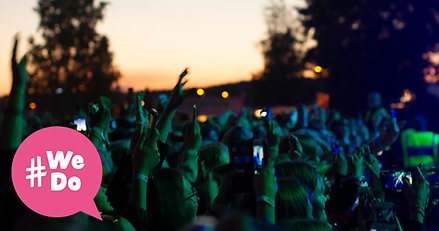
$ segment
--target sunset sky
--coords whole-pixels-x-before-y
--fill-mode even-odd
[[[120,69],[122,76],[119,82],[123,88],[132,87],[139,90],[144,88],[157,89],[169,88],[174,84],[179,73],[187,66],[191,68],[189,87],[206,86],[251,79],[251,74],[262,70],[263,61],[258,43],[264,37],[266,30],[263,14],[263,8],[269,4],[270,0],[224,0],[220,1],[204,0],[112,0],[106,10],[104,20],[98,27],[99,32],[110,37],[111,49],[115,53],[114,64]],[[9,93],[11,82],[9,66],[9,60],[13,37],[16,32],[20,32],[22,39],[19,54],[23,54],[28,46],[27,39],[32,35],[37,35],[37,28],[39,21],[38,15],[32,10],[37,4],[37,0],[16,0],[12,1],[0,0],[0,96]]]

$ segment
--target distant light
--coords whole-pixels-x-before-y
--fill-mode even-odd
[[[145,105],[145,101],[143,99],[141,102],[141,106],[144,107]]]
[[[431,54],[429,58],[430,62],[436,65],[439,65],[439,52],[434,52],[436,53],[431,53]]]
[[[84,84],[80,84],[82,85],[79,85],[78,90],[82,92],[86,90],[86,88]]]
[[[57,88],[55,91],[56,94],[62,94],[63,92],[63,88]]]
[[[37,107],[36,103],[35,102],[31,102],[29,105],[29,107],[31,110],[35,110]]]
[[[318,74],[322,72],[323,68],[320,66],[315,66],[313,70],[314,70],[314,72]]]
[[[261,115],[262,109],[256,109],[254,112],[254,116],[259,119],[260,117],[261,119]]]
[[[395,109],[401,109],[405,108],[405,104],[400,102],[396,103],[391,103],[390,108]]]
[[[203,123],[207,121],[208,117],[207,115],[200,115],[197,117],[197,121],[201,123]]]
[[[267,111],[263,110],[265,111],[261,111],[260,116],[262,117],[266,117],[267,115]]]
[[[28,94],[32,95],[33,94],[35,93],[35,89],[31,88],[28,89]]]
[[[198,88],[196,92],[198,96],[203,96],[205,93],[204,89],[200,88],[199,89]]]
[[[383,153],[383,151],[379,151],[377,154],[377,156],[381,156]]]
[[[229,97],[229,93],[226,91],[222,91],[221,96],[222,98],[227,99]]]
[[[303,73],[302,72],[304,78],[314,79],[318,78],[317,77],[316,73],[312,70],[304,70]]]
[[[400,102],[403,103],[408,103],[414,101],[416,97],[414,93],[407,89],[406,88],[403,92],[403,94],[400,99]]]

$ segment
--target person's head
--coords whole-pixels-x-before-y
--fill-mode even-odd
[[[428,128],[428,122],[427,118],[422,115],[418,114],[420,115],[416,115],[413,120],[413,128],[418,131],[426,131]]]
[[[120,117],[122,118],[126,118],[135,117],[136,96],[134,93],[132,88],[129,88],[123,103],[120,108]]]
[[[205,123],[200,124],[201,136],[202,134],[203,139],[203,143],[205,143],[218,142],[219,138],[219,129],[215,126],[209,121],[209,120]]]
[[[378,92],[370,92],[367,98],[368,106],[369,109],[375,109],[381,107],[382,103],[382,101],[381,94]]]
[[[218,223],[215,230],[222,231],[243,231],[262,230],[266,230],[260,228],[262,227],[258,227],[256,222],[255,221],[254,216],[251,216],[251,214],[240,211],[233,211],[230,213],[224,215]]]
[[[278,147],[279,149],[279,154],[287,154],[290,150],[294,149],[293,150],[297,148],[293,146],[295,145],[291,142],[290,141],[292,135],[290,134],[288,134],[282,137]]]
[[[298,110],[294,108],[293,108],[289,114],[288,113],[285,125],[288,130],[290,130],[294,128],[297,124],[298,120]]]
[[[154,173],[148,183],[147,196],[147,210],[151,212],[153,218],[153,228],[156,230],[176,230],[191,221],[196,215],[198,204],[198,195],[196,190],[181,172],[177,170],[169,168],[163,168]]]
[[[316,105],[313,105],[310,112],[310,116],[309,127],[317,131],[321,131],[325,129],[326,128],[327,116],[327,112],[322,108]]]
[[[264,125],[260,120],[256,120],[253,125],[252,131],[255,139],[261,139],[265,138],[266,130]]]
[[[244,142],[250,140],[254,138],[254,134],[253,133],[249,128],[241,126],[235,126],[231,128],[224,134],[224,136],[222,142],[227,145],[230,146],[230,145],[239,143]]]
[[[331,127],[331,130],[334,134],[338,142],[341,146],[350,145],[351,140],[350,139],[351,132],[350,131],[350,127],[346,123],[342,121],[338,121],[338,122],[333,123]]]
[[[312,163],[318,165],[320,161],[320,157],[324,154],[322,148],[319,144],[314,137],[305,135],[306,136],[300,135],[297,136],[303,149],[303,156],[301,157]]]
[[[90,122],[92,126],[98,126],[102,128],[103,129],[109,129],[109,127],[111,120],[111,101],[109,98],[101,96],[96,100],[89,104],[89,116]]]
[[[367,141],[371,138],[370,137],[369,131],[366,125],[360,121],[358,125],[358,134],[361,138],[364,141],[362,142]]]
[[[294,177],[304,184],[309,190],[310,194],[310,199],[313,209],[313,217],[317,219],[326,220],[325,206],[326,198],[324,195],[324,185],[320,176],[316,168],[310,164],[305,162],[299,161],[294,161],[290,162],[285,162],[280,164],[276,166],[276,176],[279,178]]]
[[[215,143],[207,145],[206,145],[200,148],[199,152],[198,153],[199,159],[199,163],[202,164],[205,169],[213,169],[223,165],[229,164],[230,163],[228,147],[224,144],[220,143]]]
[[[278,191],[275,198],[276,206],[275,208],[276,220],[279,221],[286,218],[312,218],[312,208],[308,196],[307,190],[303,184],[293,177],[288,177],[286,178],[278,178]]]
[[[285,219],[279,223],[279,226],[285,229],[286,230],[297,231],[295,230],[308,231],[330,231],[332,230],[330,226],[330,225],[325,222],[319,220],[313,219],[295,219],[293,220],[289,219]]]

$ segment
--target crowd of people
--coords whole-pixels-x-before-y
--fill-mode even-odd
[[[102,160],[103,175],[100,190],[94,199],[103,221],[98,220],[83,213],[64,218],[48,218],[34,213],[21,202],[13,189],[10,169],[15,152],[29,131],[25,131],[25,93],[27,78],[25,57],[18,62],[16,56],[17,44],[16,40],[12,57],[12,86],[0,129],[0,210],[1,230],[238,230],[435,230],[439,230],[435,220],[437,183],[429,179],[436,175],[437,154],[417,162],[401,147],[400,133],[411,126],[400,122],[382,107],[378,92],[369,96],[369,111],[363,119],[344,116],[336,111],[313,106],[299,105],[294,113],[274,114],[267,106],[261,119],[244,107],[238,115],[231,112],[209,117],[204,123],[197,122],[195,105],[193,115],[182,116],[178,114],[178,109],[192,91],[182,91],[188,77],[187,69],[181,73],[169,97],[156,106],[157,110],[142,106],[143,92],[128,95],[119,118],[112,118],[111,101],[103,96],[90,103],[86,115],[86,131],[82,131],[96,147]],[[432,143],[437,153],[437,142],[434,135]],[[75,123],[62,123],[76,130]],[[380,159],[387,155],[395,158]],[[44,124],[51,127],[60,124]]]

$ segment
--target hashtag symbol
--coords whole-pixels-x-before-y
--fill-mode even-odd
[[[38,181],[38,186],[36,187],[41,187],[42,183],[42,177],[46,176],[47,174],[47,172],[43,171],[45,172],[41,171],[46,169],[46,167],[41,165],[41,156],[37,156],[37,163],[35,166],[35,158],[31,158],[31,166],[28,168],[26,168],[26,172],[30,172],[28,176],[27,174],[25,178],[30,180],[30,187],[33,188],[34,188],[35,180],[36,177]]]

